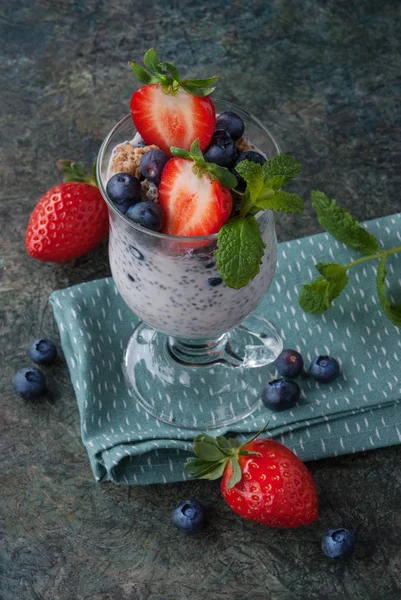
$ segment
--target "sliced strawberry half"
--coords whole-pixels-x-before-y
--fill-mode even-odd
[[[132,95],[130,107],[132,118],[135,126],[143,139],[148,145],[155,144],[164,152],[169,153],[171,145],[189,150],[194,139],[198,139],[202,151],[209,145],[214,131],[216,121],[214,104],[210,98],[194,96],[182,89],[178,89],[174,95],[167,94],[160,84],[151,84],[141,88]]]
[[[189,151],[193,140],[198,139],[200,147],[202,151],[208,146],[215,128],[216,117],[214,104],[208,96],[214,89],[213,85],[217,79],[216,76],[206,79],[191,80],[187,79],[181,79],[178,71],[171,63],[161,62],[154,49],[150,49],[144,56],[144,63],[147,70],[132,61],[130,65],[138,80],[146,85],[133,94],[130,106],[132,118],[136,128],[144,140],[148,145],[156,144],[166,153],[170,153],[170,147],[175,146]]]
[[[190,160],[179,158],[172,158],[166,165],[163,171],[159,191],[158,201],[165,213],[165,222],[163,233],[170,235],[192,237],[210,235],[218,232],[222,226],[226,223],[230,216],[232,208],[232,197],[230,191],[221,184],[217,179],[211,180],[209,174],[205,173],[194,172],[194,163]]]

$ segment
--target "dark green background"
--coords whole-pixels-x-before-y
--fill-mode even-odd
[[[34,407],[15,397],[9,385],[14,370],[28,363],[25,349],[37,335],[58,336],[47,300],[50,291],[109,274],[106,244],[93,253],[65,266],[38,264],[26,256],[23,240],[29,213],[42,193],[57,181],[55,159],[68,158],[91,162],[110,127],[126,113],[135,82],[126,62],[139,59],[153,45],[164,60],[172,62],[193,78],[221,74],[217,95],[235,101],[258,116],[274,132],[283,149],[301,160],[305,168],[294,189],[307,198],[311,189],[318,188],[335,197],[360,220],[401,211],[401,11],[399,2],[300,0],[236,2],[48,0],[0,1],[1,93],[0,111],[1,233],[0,266],[1,312],[1,504],[0,543],[2,551],[1,600],[304,600],[398,600],[401,596],[401,453],[398,447],[311,464],[321,501],[320,521],[308,529],[295,531],[270,530],[244,522],[232,514],[220,498],[218,482],[131,488],[95,484],[80,440],[78,410],[63,358],[48,373],[54,397]],[[209,508],[209,529],[195,538],[182,537],[169,523],[170,511],[181,498],[196,496]],[[340,525],[360,527],[357,553],[346,563],[330,561],[322,556],[318,538],[326,528]],[[283,241],[320,230],[308,204],[304,216],[279,216],[278,237]]]

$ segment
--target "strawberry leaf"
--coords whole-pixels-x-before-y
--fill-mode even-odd
[[[198,458],[189,458],[185,464],[185,468],[189,473],[192,477],[197,478],[212,479],[216,479],[220,477],[224,471],[226,465],[226,461],[206,462]]]
[[[229,189],[232,189],[236,187],[238,183],[237,178],[229,170],[214,163],[205,163],[207,166],[206,170],[214,175],[219,181],[223,186]]]
[[[190,149],[190,153],[198,157],[203,158],[203,155],[201,151],[199,143],[199,139],[195,139],[191,145]]]
[[[159,63],[159,67],[169,72],[175,81],[179,82],[180,81],[180,77],[179,72],[173,65],[167,62],[162,62],[164,63]]]
[[[171,147],[170,150],[171,153],[174,157],[188,159],[186,160],[191,160],[192,158],[191,154],[189,151],[185,150],[175,147]]]
[[[146,71],[139,65],[133,62],[130,62],[129,64],[131,68],[138,80],[138,81],[147,85],[154,83],[158,83],[159,82],[159,78],[151,75]]]
[[[67,160],[59,160],[56,164],[60,171],[63,173],[64,177],[63,179],[65,183],[74,182],[86,183],[97,187],[96,176],[95,174],[96,170],[96,163],[94,164],[94,168],[91,175],[87,174],[83,166],[79,163],[73,161]]]
[[[242,473],[237,457],[233,457],[230,461],[232,468],[232,475],[229,481],[228,485],[228,489],[232,489],[235,485],[241,481],[242,477]]]
[[[180,83],[181,87],[186,91],[192,95],[199,97],[205,97],[211,94],[215,89],[215,87],[207,88],[203,88],[191,85]]]
[[[217,445],[209,443],[205,441],[199,442],[194,442],[194,452],[196,456],[204,461],[210,462],[217,461],[224,459],[226,455],[219,449]]]
[[[161,73],[160,70],[159,65],[160,61],[157,54],[153,48],[149,50],[148,50],[144,56],[144,63],[147,68],[151,73],[155,75],[159,75]]]
[[[194,87],[209,87],[213,85],[218,79],[218,76],[213,76],[213,77],[205,79],[189,80],[183,80],[180,82],[184,85],[188,85]]]

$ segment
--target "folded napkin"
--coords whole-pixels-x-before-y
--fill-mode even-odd
[[[285,346],[301,351],[307,365],[317,354],[328,354],[337,358],[341,366],[341,376],[331,384],[320,384],[308,379],[299,381],[303,391],[301,404],[288,412],[272,413],[262,406],[252,416],[228,428],[241,442],[271,419],[267,436],[277,439],[289,447],[303,460],[312,460],[401,443],[401,332],[381,313],[375,289],[376,264],[367,262],[352,270],[348,287],[325,315],[306,315],[299,307],[297,297],[302,285],[314,276],[313,262],[347,262],[356,258],[356,254],[324,233],[310,237],[280,244],[278,267],[271,289],[256,311],[274,322],[280,331]],[[123,354],[129,338],[138,320],[119,295],[112,278],[86,283],[53,293],[50,298],[79,406],[82,436],[96,480],[135,485],[180,481],[188,478],[182,466],[191,452],[193,438],[199,432],[170,426],[155,419],[145,412],[128,393],[122,370]],[[382,247],[392,247],[400,243],[401,217],[401,213],[363,224],[377,236]],[[386,294],[400,302],[401,282],[401,256],[394,255],[388,262],[389,286]],[[213,434],[224,434],[228,429],[218,429]]]

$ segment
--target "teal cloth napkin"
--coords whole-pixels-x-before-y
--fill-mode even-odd
[[[280,331],[285,346],[301,351],[307,365],[317,354],[329,354],[339,359],[342,375],[331,384],[320,384],[308,379],[300,380],[303,391],[301,404],[290,411],[272,413],[262,406],[252,416],[228,428],[242,440],[261,428],[270,416],[268,435],[287,445],[303,460],[312,460],[401,443],[401,332],[381,313],[375,290],[376,263],[365,263],[352,271],[348,287],[329,312],[320,316],[306,315],[298,306],[297,297],[302,285],[315,277],[313,262],[347,262],[356,258],[356,254],[324,233],[280,244],[277,273],[270,290],[256,311],[274,322]],[[123,351],[138,320],[119,295],[112,279],[108,278],[78,285],[52,294],[50,299],[61,336],[61,341],[79,406],[82,436],[96,480],[135,485],[181,481],[187,478],[183,465],[191,451],[193,438],[199,432],[166,425],[147,414],[127,391],[122,370]],[[377,236],[382,247],[400,245],[401,217],[400,213],[363,224]],[[389,286],[387,294],[400,302],[401,282],[401,256],[394,255],[388,262]],[[228,432],[221,429],[213,431],[216,435]]]

